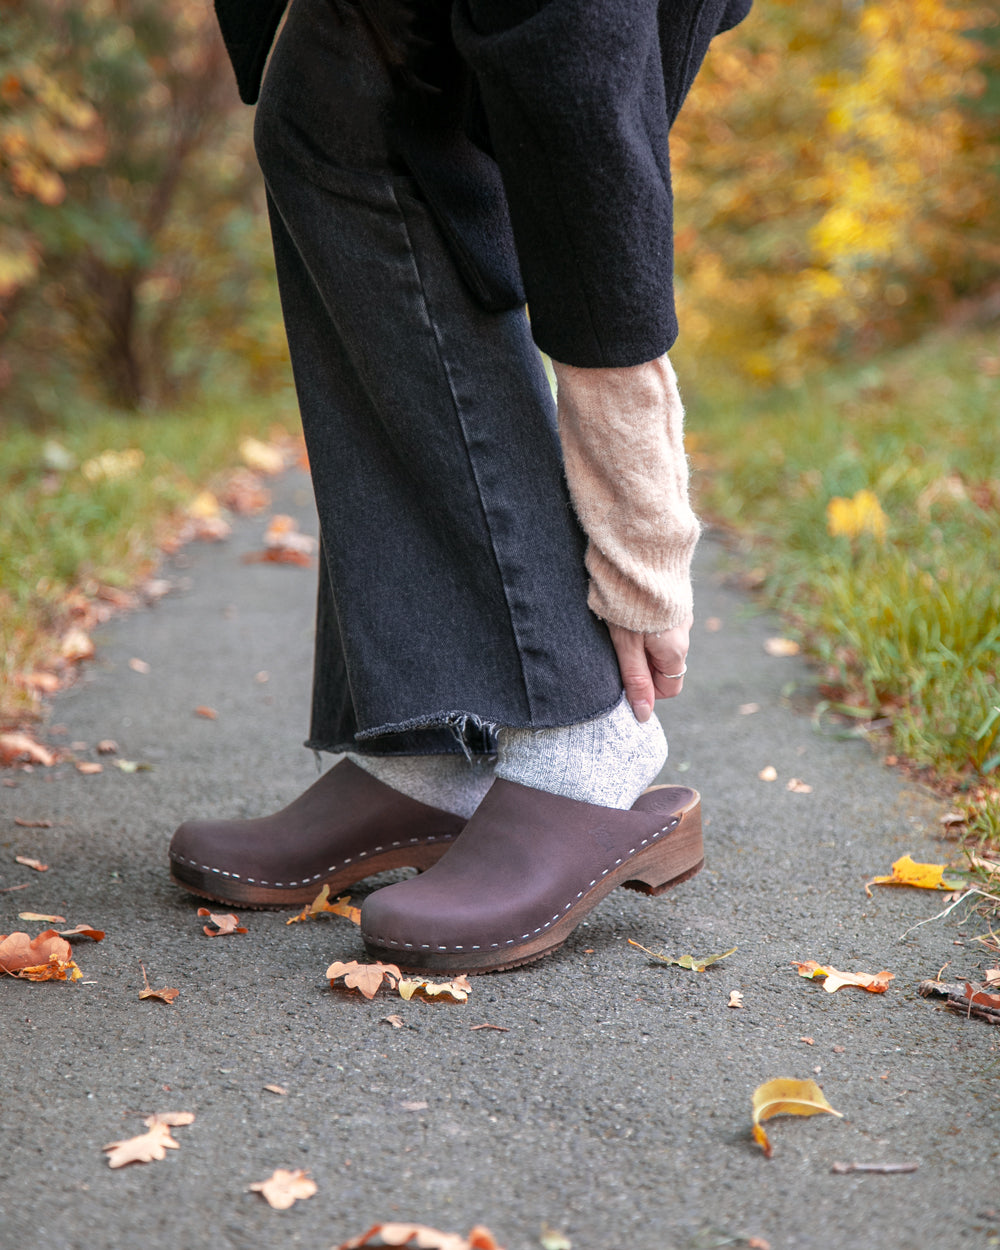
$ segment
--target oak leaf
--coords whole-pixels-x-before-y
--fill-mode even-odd
[[[841,972],[831,967],[825,967],[814,961],[791,961],[798,970],[799,975],[807,979],[824,979],[824,989],[831,993],[845,986],[855,986],[873,993],[884,993],[895,974],[886,970],[874,974],[854,974]]]
[[[326,975],[332,986],[335,981],[342,977],[347,988],[357,988],[367,999],[372,1000],[384,981],[394,990],[402,979],[402,974],[398,966],[377,962],[373,964],[360,964],[355,960],[347,962],[335,961],[326,969]]]
[[[804,1116],[826,1113],[842,1118],[842,1113],[835,1111],[826,1099],[818,1085],[813,1080],[800,1080],[792,1078],[776,1078],[762,1084],[754,1092],[752,1099],[752,1136],[769,1159],[774,1151],[762,1126],[762,1122],[780,1114]]]
[[[734,947],[722,953],[700,958],[689,955],[685,955],[676,958],[652,951],[632,939],[628,939],[629,944],[636,947],[654,959],[665,964],[699,972],[705,971],[709,967],[735,953],[738,948]]]
[[[171,1127],[189,1124],[195,1119],[194,1114],[189,1112],[154,1113],[143,1121],[149,1131],[143,1134],[106,1145],[101,1149],[109,1154],[108,1164],[112,1168],[118,1168],[134,1162],[145,1163],[165,1158],[166,1149],[179,1149],[179,1143],[171,1136]]]
[[[265,1181],[252,1183],[249,1187],[250,1191],[260,1193],[272,1208],[282,1210],[290,1208],[296,1201],[309,1198],[317,1192],[317,1186],[301,1168],[291,1171],[279,1168]]]
[[[368,1248],[393,1247],[405,1250],[502,1250],[489,1231],[481,1226],[472,1229],[466,1238],[454,1233],[447,1233],[425,1226],[411,1224],[394,1223],[390,1224],[377,1224],[359,1237],[343,1243],[334,1250],[364,1250]]]
[[[49,866],[36,859],[25,856],[15,856],[15,862],[39,872],[48,872]]]
[[[298,922],[326,913],[338,915],[348,919],[353,923],[360,924],[360,909],[350,905],[349,896],[344,895],[336,899],[333,903],[329,902],[329,885],[324,885],[317,897],[298,914],[288,919],[285,924],[290,924]]]
[[[877,876],[865,883],[866,894],[872,898],[870,886],[875,884],[884,885],[903,885],[936,890],[951,890],[961,888],[963,882],[954,880],[948,881],[944,879],[945,869],[943,865],[915,862],[908,854],[893,862],[891,875]]]
[[[80,980],[82,974],[72,958],[69,943],[54,930],[49,929],[32,939],[27,933],[16,932],[9,935],[0,935],[0,972],[33,981],[64,980]]]
[[[209,917],[211,925],[204,925],[203,930],[205,934],[212,937],[233,934],[244,934],[248,932],[247,927],[240,926],[238,916],[232,913],[224,914],[212,913],[208,908],[199,908],[197,912],[198,917]]]

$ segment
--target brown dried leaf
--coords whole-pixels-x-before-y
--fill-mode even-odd
[[[86,923],[81,923],[73,928],[65,931],[60,931],[60,936],[65,937],[72,937],[81,936],[90,938],[96,942],[103,940],[105,936],[105,931],[98,930]]]
[[[334,961],[325,972],[332,986],[335,981],[342,977],[347,988],[356,988],[369,1000],[373,998],[385,980],[391,988],[395,988],[402,979],[402,973],[397,966],[377,962],[373,964],[361,964],[353,960],[348,962]]]
[[[109,739],[99,740],[95,748],[99,754],[117,754],[119,748],[116,741]]]
[[[214,709],[208,706],[200,705],[194,708],[194,715],[205,719],[214,720],[218,719],[218,712]]]
[[[52,828],[53,821],[49,820],[28,820],[15,817],[14,824],[22,828],[43,829],[47,829]]]
[[[503,1032],[510,1031],[506,1026],[500,1026],[490,1023],[485,1022],[472,1026],[470,1031],[487,1030],[491,1030]]]
[[[144,675],[149,673],[151,667],[149,663],[137,657],[133,657],[128,660],[128,667],[137,673]]]
[[[275,1084],[266,1084],[262,1087],[268,1091],[281,1096],[287,1096],[288,1091],[285,1087]]]
[[[291,1171],[279,1168],[265,1181],[252,1183],[249,1187],[250,1191],[260,1193],[272,1208],[282,1210],[290,1208],[295,1201],[309,1198],[317,1192],[317,1186],[301,1168]]]
[[[350,905],[349,895],[343,895],[332,903],[329,902],[329,885],[324,885],[317,897],[298,914],[288,919],[285,924],[292,924],[327,913],[341,916],[348,919],[353,923],[360,924],[360,909]]]
[[[21,732],[0,733],[0,764],[7,765],[24,760],[50,768],[56,761],[56,756],[28,734]]]
[[[36,859],[24,856],[15,856],[15,862],[39,872],[44,872],[48,871],[49,866]]]
[[[807,794],[812,793],[813,787],[797,778],[791,778],[786,785],[786,789],[791,792],[796,793]]]
[[[152,1114],[144,1119],[143,1123],[148,1127],[153,1127],[157,1125],[164,1125],[170,1127],[185,1126],[195,1121],[195,1114],[190,1112],[163,1112]]]
[[[76,763],[76,770],[80,773],[86,775],[95,775],[103,772],[103,765],[96,762],[81,761]]]
[[[411,1224],[392,1223],[375,1225],[359,1237],[343,1243],[334,1250],[363,1250],[367,1248],[392,1247],[408,1250],[502,1250],[489,1231],[481,1226],[472,1229],[466,1238],[454,1233],[446,1233],[426,1226]]]
[[[199,908],[196,914],[200,917],[208,917],[212,925],[204,925],[203,930],[205,934],[211,937],[233,934],[244,934],[248,932],[247,927],[240,926],[238,916],[232,913],[226,915],[213,913],[208,908]]]
[[[247,563],[266,562],[282,564],[291,564],[303,567],[311,567],[313,563],[313,558],[307,554],[286,548],[269,548],[262,552],[248,553],[242,556],[242,562]]]
[[[400,1029],[405,1027],[405,1023],[399,1015],[395,1014],[391,1014],[381,1018],[381,1022],[389,1023],[394,1029]]]
[[[0,936],[0,972],[33,981],[64,980],[79,980],[83,975],[71,957],[72,953],[68,942],[52,929],[48,929],[33,939],[27,934],[19,932]]]
[[[153,989],[147,985],[146,988],[139,993],[139,1000],[153,1000],[160,1001],[166,1004],[172,1004],[179,995],[179,988],[165,987],[158,990]]]
[[[744,1008],[743,996],[742,992],[735,990],[730,991],[729,999],[727,1003],[727,1007],[732,1008]]]
[[[813,961],[792,961],[792,965],[798,969],[799,975],[807,979],[824,979],[824,989],[831,993],[845,986],[855,986],[873,993],[884,993],[895,974],[886,970],[873,974],[853,974],[841,972],[831,967],[824,967]]]
[[[262,483],[260,478],[250,469],[236,469],[229,474],[220,495],[221,501],[226,508],[237,514],[248,515],[259,513],[269,506],[271,499],[270,493]]]
[[[92,658],[95,653],[94,645],[88,634],[82,629],[78,627],[73,627],[64,635],[60,647],[60,654],[64,660],[73,663]]]

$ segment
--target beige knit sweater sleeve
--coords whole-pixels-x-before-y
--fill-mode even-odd
[[[692,610],[691,562],[700,527],[689,503],[687,462],[683,445],[683,410],[673,369],[666,355],[638,366],[617,368],[579,368],[553,362],[558,388],[558,419],[567,479],[574,508],[588,540],[586,564],[590,579],[589,607],[606,622],[639,632],[658,632],[681,624]]]

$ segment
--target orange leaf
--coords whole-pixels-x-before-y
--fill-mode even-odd
[[[471,1230],[467,1237],[452,1233],[447,1233],[425,1226],[412,1224],[393,1223],[389,1224],[377,1224],[359,1237],[340,1244],[335,1250],[364,1250],[364,1248],[395,1247],[407,1250],[502,1250],[489,1231],[479,1225]]]
[[[56,756],[26,733],[13,732],[0,734],[0,764],[11,764],[23,759],[48,767],[55,763]]]
[[[103,940],[105,936],[105,931],[98,930],[85,923],[80,923],[72,929],[64,931],[60,931],[60,936],[65,937],[83,936],[91,938],[96,942]]]
[[[179,989],[166,987],[159,990],[153,990],[150,986],[144,965],[140,962],[145,988],[139,994],[139,1000],[157,1000],[169,1005],[179,996]]]
[[[249,1187],[250,1191],[260,1193],[272,1208],[281,1210],[290,1208],[295,1201],[309,1198],[317,1192],[317,1186],[301,1168],[291,1171],[279,1168],[265,1181],[252,1183]]]
[[[244,934],[248,932],[247,928],[240,926],[238,916],[231,913],[225,915],[212,913],[206,908],[199,908],[196,914],[200,917],[208,917],[215,929],[209,925],[202,926],[205,934],[212,937],[233,934]]]
[[[346,918],[356,924],[360,923],[360,909],[350,905],[349,896],[345,895],[340,897],[332,903],[329,902],[329,885],[324,885],[317,897],[298,914],[288,919],[285,924],[290,924],[305,920],[326,913],[338,915]]]
[[[799,975],[808,979],[824,979],[824,989],[831,993],[845,986],[855,986],[873,993],[884,993],[895,974],[885,970],[875,974],[853,974],[841,972],[831,967],[824,967],[813,961],[798,962],[793,960],[791,964],[798,969]]]
[[[95,775],[103,772],[103,767],[100,763],[94,762],[83,761],[76,764],[77,771],[85,775]]]
[[[71,957],[72,953],[69,944],[51,928],[32,939],[25,933],[17,932],[7,935],[0,935],[0,972],[34,981],[81,979],[82,975]]]
[[[199,705],[194,710],[195,715],[204,719],[215,720],[218,718],[218,712],[209,706]]]
[[[393,989],[402,980],[402,973],[397,966],[377,962],[373,964],[360,964],[354,960],[347,962],[336,961],[327,968],[326,975],[332,986],[335,980],[343,977],[346,988],[356,988],[368,999],[372,999],[385,980]]]
[[[48,871],[49,866],[36,859],[24,856],[15,856],[15,861],[21,865],[26,866],[40,872]]]

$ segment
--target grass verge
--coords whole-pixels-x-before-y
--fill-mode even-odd
[[[164,544],[175,542],[187,510],[200,490],[240,463],[240,444],[246,438],[268,439],[278,430],[286,437],[298,426],[293,396],[280,392],[275,395],[207,398],[180,409],[136,416],[80,409],[44,432],[15,423],[0,428],[4,446],[0,482],[0,727],[34,716],[39,708],[39,682],[64,680],[71,660],[61,646],[74,624],[93,619],[95,604],[126,603],[125,593],[153,572]]]
[[[1000,367],[995,328],[944,332],[860,369],[830,373],[801,386],[749,397],[719,390],[696,398],[689,408],[690,445],[702,512],[729,529],[749,550],[755,579],[823,669],[827,710],[851,718],[861,731],[884,730],[899,761],[955,796],[972,838],[995,849],[1000,841]]]

